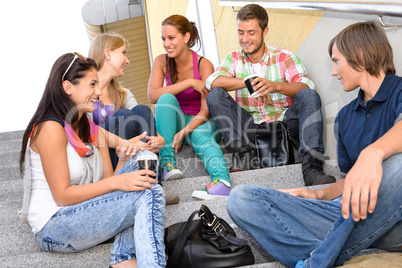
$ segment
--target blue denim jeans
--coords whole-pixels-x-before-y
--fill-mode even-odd
[[[39,245],[44,251],[63,253],[69,253],[81,251],[92,247],[114,237],[114,242],[111,249],[111,265],[130,259],[137,259],[138,267],[165,267],[166,263],[165,259],[164,234],[163,222],[164,218],[165,201],[163,191],[160,185],[156,184],[151,189],[135,192],[114,191],[72,206],[62,207],[48,222],[42,230],[35,235]],[[126,173],[139,169],[135,160],[137,155],[153,153],[144,150],[128,160],[124,166],[119,170],[118,174]]]
[[[130,109],[122,109],[118,110],[113,114],[109,118],[102,127],[108,131],[124,139],[130,139],[139,135],[146,131],[149,136],[156,136],[157,134],[155,122],[155,119],[151,110],[148,106],[144,105],[138,105]],[[110,148],[109,152],[112,163],[113,169],[115,169],[118,162],[118,158],[114,148]],[[143,139],[144,143],[148,140]]]
[[[225,180],[230,182],[229,174],[226,162],[222,151],[218,143],[221,139],[221,135],[217,130],[212,118],[206,122],[198,126],[191,134],[186,136],[183,141],[183,145],[192,145],[194,150],[202,161],[205,167],[210,175],[214,174],[221,180]],[[176,97],[171,94],[164,94],[158,100],[155,113],[157,130],[165,139],[165,146],[160,152],[160,158],[161,165],[170,163],[177,168],[174,148],[172,146],[174,135],[185,127],[194,117],[193,115],[185,115],[182,111]]]
[[[257,126],[254,122],[253,117],[246,111],[240,107],[224,88],[216,87],[207,95],[207,104],[213,119],[229,151],[234,151],[239,148],[230,148],[231,145],[236,144],[240,147],[247,146],[253,146],[255,137],[255,130]],[[319,95],[313,90],[307,88],[300,91],[295,97],[292,104],[286,112],[283,120],[289,127],[295,135],[300,141],[299,153],[304,156],[308,150],[314,149],[320,153],[324,153],[323,138],[323,121],[321,109],[321,101]]]
[[[254,237],[261,246],[278,261],[288,267],[294,267],[298,260],[305,260],[306,267],[330,267],[339,266],[363,249],[374,247],[386,250],[401,250],[402,242],[402,170],[399,165],[402,161],[402,154],[397,154],[383,162],[383,177],[379,190],[377,204],[374,212],[368,215],[367,219],[354,222],[351,216],[347,221],[342,217],[340,201],[341,196],[331,201],[323,201],[294,197],[286,193],[271,189],[257,186],[244,185],[233,188],[226,205],[230,216],[237,225]]]

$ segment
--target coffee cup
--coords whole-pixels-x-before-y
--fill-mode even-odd
[[[156,155],[141,155],[137,157],[138,170],[150,170],[156,173],[157,171],[157,167],[158,159]],[[154,176],[153,176],[145,175],[154,178],[156,177]]]
[[[251,97],[255,98],[260,96],[262,94],[260,93],[255,92],[254,86],[251,84],[254,79],[258,77],[256,74],[250,74],[244,78],[244,82],[248,90]]]

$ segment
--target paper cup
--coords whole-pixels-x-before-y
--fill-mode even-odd
[[[260,96],[262,94],[255,92],[254,87],[251,83],[254,79],[258,77],[256,74],[250,74],[244,78],[244,82],[248,90],[250,95],[255,98]]]

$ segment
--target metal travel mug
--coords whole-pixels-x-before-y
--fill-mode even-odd
[[[156,155],[142,155],[137,157],[137,162],[139,170],[144,170],[142,169],[150,170],[156,173],[157,164],[158,160]],[[149,176],[154,178],[156,178],[153,176]],[[148,176],[150,175],[145,175]]]

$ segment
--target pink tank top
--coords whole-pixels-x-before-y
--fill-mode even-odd
[[[201,108],[201,94],[197,91],[191,87],[183,91],[177,95],[176,96],[177,99],[183,113],[185,114],[189,114],[194,115],[198,114]],[[193,51],[192,50],[193,60],[194,79],[202,80],[199,73],[197,55],[198,54]],[[169,76],[168,69],[165,78],[165,80],[166,86],[172,85],[171,84],[169,80]]]

